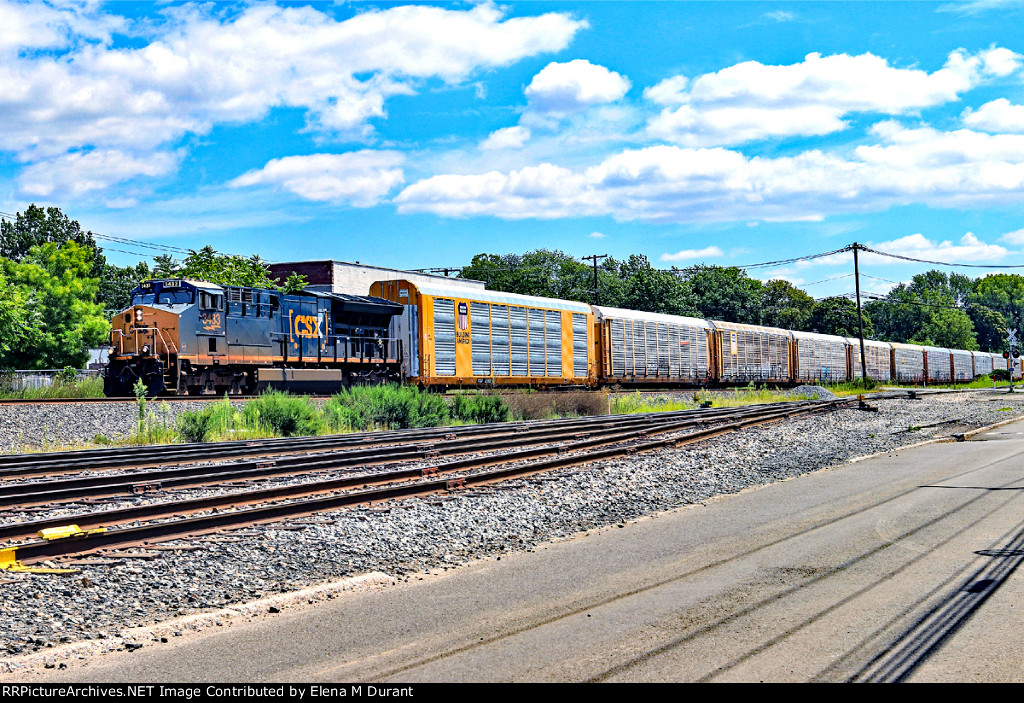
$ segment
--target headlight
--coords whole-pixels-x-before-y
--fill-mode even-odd
[[[135,318],[137,322],[142,322],[143,318],[143,312],[140,308],[135,311]]]
[[[142,346],[141,351],[142,355],[149,355],[150,351],[150,347],[148,344]]]

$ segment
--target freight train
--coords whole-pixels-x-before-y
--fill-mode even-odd
[[[305,291],[294,295],[272,290],[173,279],[146,282],[132,293],[131,304],[112,321],[110,356],[105,373],[105,393],[110,396],[128,396],[140,378],[150,394],[249,394],[269,387],[302,392],[328,392],[355,384],[405,382],[428,388],[655,386],[694,386],[839,382],[861,378],[861,353],[858,339],[775,328],[644,312],[437,283],[414,283],[403,279],[374,282],[367,297]],[[1008,360],[997,354],[865,340],[866,375],[877,382],[930,383],[967,382],[996,368],[1010,368],[1016,378],[1024,375],[1024,360]]]

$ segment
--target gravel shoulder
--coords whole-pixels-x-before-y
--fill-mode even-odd
[[[217,625],[225,607],[250,618],[277,606],[266,600],[256,607],[240,608],[242,604],[299,592],[312,586],[320,589],[307,599],[334,597],[348,585],[330,586],[351,577],[361,577],[365,586],[419,578],[453,569],[472,561],[536,547],[546,541],[572,537],[847,462],[856,457],[888,451],[1024,415],[1024,396],[976,392],[873,402],[879,412],[848,410],[745,430],[693,445],[592,464],[488,489],[458,492],[440,499],[394,502],[387,508],[335,511],[296,530],[268,528],[183,542],[181,552],[162,552],[164,558],[82,566],[80,573],[65,576],[0,573],[0,672],[25,673],[32,665],[61,666],[68,656],[84,658],[95,652],[133,648],[179,635],[194,627]],[[0,513],[2,523],[13,519],[10,514]],[[172,622],[162,630],[153,625]]]

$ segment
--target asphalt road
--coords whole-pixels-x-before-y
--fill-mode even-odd
[[[1019,646],[1024,600],[1024,580],[1018,567],[1024,558],[1024,422],[999,428],[973,441],[922,446],[812,474],[608,530],[394,586],[378,588],[126,653],[117,653],[22,678],[35,681],[421,682],[425,681],[1024,681],[1024,649]]]

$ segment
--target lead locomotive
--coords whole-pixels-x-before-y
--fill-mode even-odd
[[[114,397],[131,396],[139,378],[146,384],[147,395],[172,394],[250,394],[269,388],[308,392],[329,392],[355,384],[399,381],[403,350],[400,342],[388,336],[393,318],[404,310],[402,305],[378,298],[314,292],[286,293],[276,290],[235,286],[221,286],[195,280],[175,279],[146,281],[132,292],[130,306],[113,317],[108,362],[104,374],[104,394]]]

